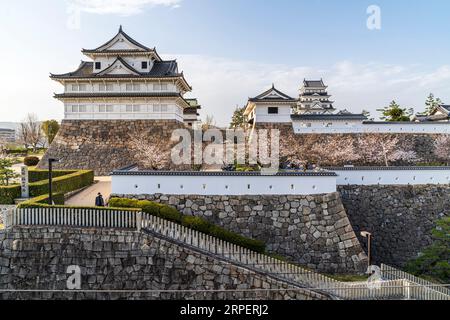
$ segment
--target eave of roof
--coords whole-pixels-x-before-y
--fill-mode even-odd
[[[197,176],[201,177],[206,176],[219,176],[234,177],[247,176],[264,177],[269,176],[259,172],[244,172],[222,171],[213,172],[209,171],[188,171],[184,172],[170,171],[140,171],[120,170],[112,171],[112,175],[150,176]],[[323,176],[334,177],[338,174],[328,171],[318,172],[288,171],[281,171],[273,175],[269,175],[274,177],[281,176],[281,177],[288,176]]]
[[[123,59],[119,56],[120,57],[117,57],[115,61],[107,68],[98,73],[99,76],[103,76],[104,75],[113,68],[114,65],[118,62],[119,62],[125,66],[130,71],[136,74],[135,75],[135,76],[139,76],[142,74],[130,65]]]
[[[360,120],[362,121],[367,120],[367,117],[361,114],[343,115],[335,115],[337,114],[332,115],[318,114],[319,115],[297,114],[293,114],[292,116],[291,114],[291,119],[296,120],[319,120],[317,121],[324,120]]]
[[[297,100],[291,97],[275,88],[275,87],[273,84],[272,87],[259,95],[253,98],[251,98],[248,100],[253,102],[269,100],[273,101],[278,100],[287,101],[291,100],[292,101],[297,101]],[[274,98],[264,98],[264,96],[268,95],[268,94],[273,91],[274,91],[279,95],[285,98],[286,99]]]

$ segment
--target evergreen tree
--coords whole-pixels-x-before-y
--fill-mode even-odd
[[[430,115],[433,110],[440,105],[442,105],[442,100],[441,102],[440,98],[435,98],[434,94],[432,93],[430,93],[425,103],[426,109],[424,114],[426,115]]]
[[[237,107],[234,112],[232,118],[230,125],[231,130],[232,129],[236,129],[243,128],[245,127],[245,116],[244,118],[245,107],[241,108]]]
[[[410,118],[413,113],[413,109],[411,108],[407,110],[406,108],[402,108],[400,105],[395,102],[397,101],[392,101],[389,106],[379,110],[382,114],[382,115],[381,119],[388,122],[392,122],[405,121],[405,122],[410,121]]]
[[[42,129],[47,139],[48,145],[50,145],[53,141],[60,127],[59,123],[55,120],[47,120],[42,123]]]

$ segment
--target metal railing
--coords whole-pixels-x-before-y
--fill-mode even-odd
[[[138,223],[138,212],[134,211],[104,210],[97,209],[59,208],[22,208],[20,209],[12,209],[2,212],[4,225],[6,229],[16,226],[57,226],[80,227],[114,228],[133,229],[137,229]]]
[[[384,279],[389,280],[393,280],[404,279],[407,283],[408,289],[405,294],[407,299],[428,300],[450,300],[450,290],[448,287],[428,281],[410,274],[403,271],[387,265],[383,264],[381,266],[381,274]]]

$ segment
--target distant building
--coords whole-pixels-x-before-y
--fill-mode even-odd
[[[296,110],[296,113],[301,114],[330,114],[334,111],[333,104],[334,102],[329,100],[331,96],[328,94],[327,89],[328,87],[324,84],[322,79],[317,81],[318,80],[305,80],[303,81],[303,85],[300,90],[299,98]]]
[[[252,125],[259,123],[290,123],[291,119],[292,109],[297,105],[297,100],[276,89],[272,84],[272,88],[253,98],[249,98],[244,114],[248,123]]]
[[[185,100],[189,103],[190,107],[184,108],[183,112],[184,122],[187,127],[195,129],[199,128],[201,124],[199,117],[200,116],[199,111],[201,109],[201,105],[198,103],[198,99],[187,99]]]
[[[295,133],[301,134],[346,133],[450,133],[450,106],[442,105],[438,107],[428,116],[416,116],[409,122],[397,122],[371,121],[363,114],[355,114],[345,110],[337,111],[326,86],[322,80],[308,80],[304,79],[301,89],[297,100],[275,88],[275,86],[256,97],[249,99],[245,111],[244,115],[250,127],[267,124],[291,124]]]
[[[437,107],[428,115],[418,114],[412,117],[412,121],[423,122],[433,121],[436,122],[449,122],[450,120],[450,105],[441,105]]]
[[[0,141],[6,141],[4,142],[12,143],[16,142],[16,131],[12,129],[2,128],[0,128]]]

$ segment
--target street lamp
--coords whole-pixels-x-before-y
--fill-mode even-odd
[[[371,233],[366,231],[363,231],[360,233],[362,237],[367,238],[368,257],[368,267],[372,266],[371,265],[371,243],[372,235]]]
[[[59,160],[54,158],[48,158],[49,177],[49,196],[48,203],[50,206],[53,205],[52,188],[52,167],[53,163],[59,162]]]

